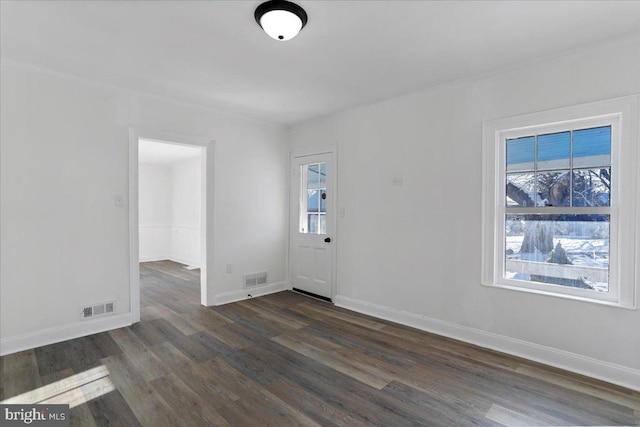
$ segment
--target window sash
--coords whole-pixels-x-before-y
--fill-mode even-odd
[[[552,212],[543,208],[535,210],[531,209],[524,213],[534,213],[540,215],[550,215],[562,213],[583,214],[591,213],[609,215],[609,271],[608,292],[599,292],[594,290],[574,288],[567,286],[538,282],[510,279],[505,277],[507,260],[505,255],[506,251],[506,215],[517,213],[506,209],[498,209],[496,216],[496,243],[495,272],[495,284],[500,286],[526,289],[542,293],[571,296],[591,300],[596,300],[615,303],[619,301],[619,268],[618,270],[619,260],[617,250],[618,237],[617,230],[618,220],[616,214],[617,210],[610,207],[604,208],[554,208]]]
[[[498,168],[497,176],[498,196],[495,223],[496,240],[495,265],[495,283],[506,287],[521,288],[544,293],[557,294],[610,302],[617,302],[619,298],[618,255],[617,251],[618,241],[617,229],[618,225],[617,205],[618,201],[618,163],[619,115],[609,115],[603,117],[583,119],[562,123],[529,127],[525,129],[518,129],[499,132],[497,136],[499,145],[497,162]],[[506,175],[512,171],[507,171],[506,148],[507,140],[515,138],[559,132],[580,130],[599,126],[611,126],[611,179],[613,183],[611,190],[612,205],[605,207],[552,207],[546,206],[524,207],[506,207]],[[505,277],[506,267],[506,214],[537,214],[542,215],[565,214],[608,214],[610,219],[609,240],[609,275],[608,292],[598,292],[593,290],[574,288],[567,286],[520,280],[509,279]]]

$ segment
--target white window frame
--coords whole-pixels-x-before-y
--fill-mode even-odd
[[[638,147],[638,116],[640,96],[635,95],[627,97],[483,122],[483,219],[482,284],[486,286],[605,304],[618,307],[635,308],[636,274],[638,263],[636,232],[640,210],[640,186],[638,182],[638,165],[640,161]],[[506,140],[536,133],[548,133],[602,126],[611,125],[611,206],[604,208],[522,208],[524,213],[605,213],[610,215],[609,292],[599,292],[565,286],[509,279],[504,277],[505,264],[506,168]]]

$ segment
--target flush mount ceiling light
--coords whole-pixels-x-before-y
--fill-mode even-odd
[[[270,0],[259,5],[256,9],[254,15],[256,21],[271,38],[281,41],[285,41],[291,39],[297,35],[307,22],[307,15],[303,8],[294,3],[284,0]]]

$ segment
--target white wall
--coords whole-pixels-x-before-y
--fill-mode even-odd
[[[141,262],[164,260],[170,260],[194,266],[201,267],[200,244],[201,175],[201,158],[197,157],[165,165],[141,163],[139,167],[139,258]]]
[[[172,212],[171,219],[171,244],[170,259],[182,263],[195,266],[200,266],[200,220],[201,198],[201,158],[193,158],[172,164],[171,169]]]
[[[209,303],[230,292],[241,292],[243,271],[268,270],[271,283],[285,280],[287,212],[287,154],[286,131],[283,127],[265,124],[198,107],[102,86],[72,77],[27,66],[3,58],[1,66],[1,140],[0,301],[0,352],[5,353],[126,323],[130,311],[128,206],[115,207],[114,196],[121,195],[128,201],[128,161],[129,127],[207,137],[215,140],[214,190],[216,197],[214,210],[208,213],[215,219],[213,250],[206,255],[214,265],[206,278]],[[80,323],[80,308],[85,304],[113,299],[117,302],[117,321],[113,323]],[[226,274],[224,264],[234,262],[234,273]],[[243,172],[259,166],[264,172],[258,175]],[[253,208],[257,204],[263,208],[258,212]]]
[[[337,281],[340,304],[504,350],[509,351],[640,388],[640,311],[485,287],[480,285],[481,253],[482,121],[627,95],[640,92],[640,39],[633,38],[491,77],[449,85],[297,125],[291,131],[293,151],[335,143],[338,147],[338,208],[346,210],[344,218],[338,218],[337,250],[338,254]],[[391,185],[393,177],[403,177],[404,185],[396,188]]]
[[[164,165],[144,164],[140,163],[139,168],[139,256],[141,262],[162,260],[169,259],[171,252],[172,200],[171,196],[172,182],[171,167]]]

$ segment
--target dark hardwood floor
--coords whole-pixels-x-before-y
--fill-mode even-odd
[[[640,425],[640,393],[549,367],[344,310],[289,291],[209,309],[199,305],[199,274],[170,261],[141,264],[141,322],[133,326],[0,357],[0,400],[27,402],[71,403],[71,425],[84,426],[287,426],[291,425],[350,426],[579,425]]]

